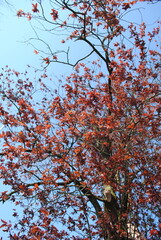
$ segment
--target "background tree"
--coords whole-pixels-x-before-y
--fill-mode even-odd
[[[160,229],[160,143],[160,105],[161,101],[160,78],[160,64],[159,27],[155,27],[151,32],[147,32],[145,22],[138,26],[132,23],[123,24],[124,17],[137,1],[60,1],[50,1],[50,12],[46,12],[46,2],[40,1],[32,1],[32,13],[25,13],[22,9],[16,14],[20,17],[27,17],[31,22],[34,18],[41,23],[44,29],[53,32],[61,30],[68,36],[61,42],[63,43],[69,40],[83,42],[87,48],[84,54],[73,62],[70,58],[70,49],[60,51],[56,51],[46,42],[48,53],[42,57],[45,64],[58,63],[66,64],[74,67],[71,75],[67,77],[62,87],[62,94],[54,89],[46,73],[42,74],[36,84],[34,80],[29,81],[28,73],[21,74],[8,68],[3,69],[1,76],[1,122],[5,127],[0,135],[3,142],[1,154],[1,177],[6,185],[12,187],[10,192],[4,191],[1,195],[1,201],[12,201],[24,208],[22,218],[14,211],[17,222],[12,225],[2,220],[2,227],[7,231],[13,239],[100,239],[108,240],[141,239],[158,239],[161,234]],[[44,41],[37,35],[39,41]]]

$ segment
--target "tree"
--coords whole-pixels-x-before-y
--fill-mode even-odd
[[[22,9],[16,14],[20,17],[26,17],[30,20],[34,19],[35,13],[37,21],[42,21],[45,30],[49,24],[53,30],[62,29],[68,35],[65,41],[70,40],[84,42],[89,48],[83,57],[79,58],[73,63],[70,59],[69,51],[53,51],[52,46],[48,45],[49,55],[42,57],[46,65],[53,63],[67,64],[74,67],[71,74],[62,85],[63,94],[53,89],[52,84],[46,73],[42,74],[37,83],[41,95],[33,95],[36,91],[33,79],[30,82],[27,73],[21,74],[8,68],[4,69],[1,75],[1,97],[3,101],[1,105],[1,121],[4,127],[0,136],[3,141],[3,145],[1,153],[1,177],[4,181],[3,184],[11,186],[11,191],[4,191],[1,195],[1,202],[12,201],[24,208],[22,219],[15,211],[14,216],[18,219],[16,223],[12,225],[3,220],[1,227],[10,234],[11,239],[102,239],[106,240],[145,239],[158,239],[161,235],[159,219],[161,215],[160,202],[160,143],[161,139],[160,112],[161,95],[160,82],[160,56],[158,40],[160,34],[159,27],[155,27],[151,32],[147,32],[145,22],[136,27],[132,22],[125,26],[122,21],[125,14],[137,1],[120,1],[114,0],[108,1],[66,1],[62,0],[50,1],[51,7],[50,14],[46,13],[43,1],[37,1],[32,4],[32,13],[25,13]],[[65,12],[66,19],[60,19],[61,11]],[[66,54],[66,58],[59,56],[62,52]]]

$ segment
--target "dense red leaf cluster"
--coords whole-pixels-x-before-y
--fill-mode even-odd
[[[42,58],[47,65],[55,62],[74,66],[72,73],[66,78],[66,82],[62,86],[63,94],[48,86],[48,76],[44,72],[35,85],[33,79],[29,80],[27,71],[23,74],[8,68],[2,70],[0,90],[2,101],[0,108],[1,122],[4,126],[0,134],[2,141],[0,175],[4,184],[11,186],[11,191],[5,191],[1,193],[1,201],[5,202],[10,200],[23,207],[23,217],[18,217],[17,211],[12,214],[19,219],[16,223],[12,225],[3,220],[0,227],[9,232],[12,239],[58,239],[89,240],[100,239],[108,240],[157,239],[161,236],[160,225],[160,196],[161,184],[160,171],[161,161],[160,154],[161,132],[161,121],[160,106],[161,102],[160,73],[160,59],[161,55],[157,41],[160,31],[158,26],[151,32],[147,32],[145,22],[138,27],[130,23],[126,29],[121,23],[121,16],[138,1],[118,1],[114,0],[106,1],[60,1],[49,11],[53,21],[42,16],[49,23],[61,29],[68,27],[71,31],[66,40],[84,41],[92,50],[74,64],[69,61],[67,52],[67,62],[60,60],[56,52]],[[41,14],[38,9],[43,9],[43,2],[32,3],[32,13]],[[126,41],[118,41],[125,33],[133,44],[131,45]],[[62,21],[59,16],[61,11],[67,11],[67,19]],[[17,16],[31,16],[20,10]],[[92,61],[87,64],[85,60],[93,55]],[[150,49],[149,43],[153,43]]]

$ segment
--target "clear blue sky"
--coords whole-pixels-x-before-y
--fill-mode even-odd
[[[4,3],[2,2],[0,6],[1,6],[0,15],[0,52],[1,56],[0,61],[0,67],[1,67],[7,64],[8,65],[12,67],[10,68],[16,68],[24,70],[26,64],[33,64],[37,61],[37,57],[33,53],[32,47],[23,42],[30,38],[33,34],[30,26],[26,20],[27,19],[17,18],[15,9],[22,8],[23,10],[24,2],[25,2],[27,6],[27,2],[31,5],[30,1],[15,0],[14,7],[9,7]]]
[[[28,9],[31,5],[31,1],[27,0],[18,0],[14,1],[10,0],[11,4],[14,6],[10,8],[1,1],[0,6],[0,69],[6,65],[9,65],[13,70],[13,68],[18,71],[25,71],[26,65],[28,64],[35,67],[39,68],[41,63],[39,59],[40,56],[33,53],[33,47],[24,42],[34,35],[29,23],[26,19],[17,18],[15,9]],[[140,4],[143,8],[141,9],[143,20],[149,24],[152,24],[156,19],[161,20],[161,3],[157,4]],[[5,220],[11,219],[13,205],[9,203],[0,204],[0,219],[7,219]],[[141,21],[141,15],[139,11],[135,11],[130,13],[131,21]],[[59,65],[59,67],[57,70],[51,67],[49,70],[50,74],[54,74],[61,72],[62,74],[62,66]],[[4,237],[4,240],[7,240],[5,233],[4,234],[0,228],[0,237]],[[64,67],[64,71],[70,70],[66,67]],[[79,51],[83,51],[85,49],[79,49]],[[53,35],[51,39],[53,42]],[[3,186],[0,187],[4,190]],[[128,17],[129,20],[129,14]]]

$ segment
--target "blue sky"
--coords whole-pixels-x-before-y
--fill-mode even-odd
[[[1,5],[0,18],[0,32],[1,38],[0,51],[1,53],[0,66],[8,65],[12,68],[16,68],[24,70],[26,64],[34,64],[37,60],[37,58],[33,53],[31,46],[27,45],[23,42],[26,41],[32,34],[31,28],[30,26],[25,19],[23,19],[17,18],[15,10],[16,9],[18,8],[18,5],[23,7],[22,1],[16,0],[17,4],[17,7],[13,8],[14,7],[9,7],[6,5],[2,3]]]
[[[40,55],[35,55],[33,52],[34,48],[29,44],[25,43],[29,38],[34,37],[34,33],[29,23],[26,19],[18,18],[16,15],[16,9],[29,9],[31,5],[31,1],[27,0],[16,0],[13,7],[9,7],[2,2],[0,6],[0,51],[0,69],[6,65],[9,65],[11,68],[21,72],[21,71],[25,71],[27,64],[35,67],[40,68],[41,63],[40,59]],[[131,21],[137,21],[141,22],[141,18],[143,17],[143,20],[150,25],[155,21],[161,19],[161,2],[158,4],[138,4],[143,7],[139,10],[134,11],[130,13],[127,18],[131,17]],[[11,219],[12,211],[14,207],[11,203],[7,203],[5,204],[0,204],[0,219],[7,219],[5,220]],[[58,73],[63,73],[61,64],[56,66],[59,66],[55,68],[51,67],[49,69],[49,74],[54,75]],[[0,228],[0,237],[4,237],[4,240],[7,239],[5,233],[4,234]],[[68,71],[73,70],[65,66],[63,68],[65,73]],[[78,47],[79,51],[83,51],[86,49]],[[56,41],[54,44],[60,46]],[[53,40],[53,35],[51,38],[51,43]],[[73,57],[75,57],[75,52],[73,52]],[[79,46],[75,45],[75,49]],[[3,186],[0,188],[4,189]],[[142,16],[140,13],[141,10]]]

